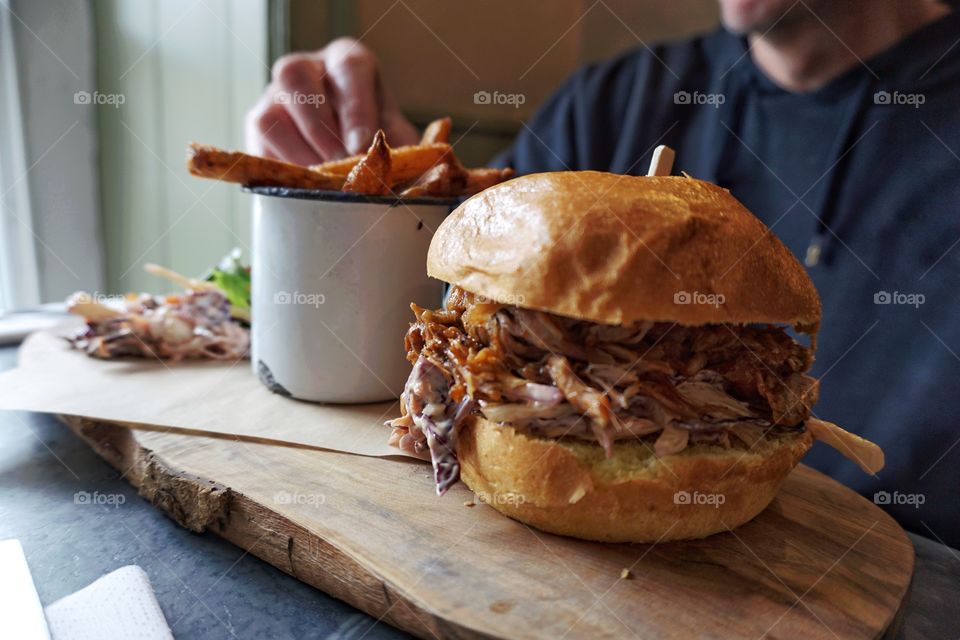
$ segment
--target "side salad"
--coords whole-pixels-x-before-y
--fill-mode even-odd
[[[74,293],[67,301],[68,310],[86,319],[86,326],[66,338],[71,345],[94,357],[109,358],[124,356],[152,357],[173,360],[200,358],[220,360],[234,360],[249,357],[250,337],[250,269],[241,263],[239,250],[233,250],[203,279],[189,278],[162,266],[150,264],[144,265],[147,272],[182,286],[185,293],[165,295],[128,294],[118,299],[96,298],[85,292]]]

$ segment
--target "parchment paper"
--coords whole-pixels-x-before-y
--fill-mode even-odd
[[[34,333],[22,345],[17,369],[0,374],[0,409],[71,415],[122,423],[131,428],[204,435],[236,437],[252,441],[320,448],[370,456],[404,456],[408,455],[387,445],[389,430],[382,422],[400,415],[398,402],[358,405],[322,405],[289,399],[268,391],[253,374],[248,359],[233,363],[197,361],[171,363],[152,359],[99,360],[75,350],[62,338],[64,329]]]

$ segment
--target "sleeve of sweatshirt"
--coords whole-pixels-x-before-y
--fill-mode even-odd
[[[619,134],[619,128],[632,105],[642,104],[651,55],[644,50],[629,52],[605,63],[589,65],[578,70],[540,107],[532,118],[522,124],[513,146],[502,153],[491,163],[497,166],[512,166],[520,174],[548,171],[593,169],[604,170],[610,166]]]

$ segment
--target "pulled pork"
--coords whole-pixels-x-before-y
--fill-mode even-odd
[[[686,327],[668,323],[639,322],[628,326],[598,324],[517,307],[487,303],[455,286],[444,309],[430,310],[411,305],[416,318],[404,340],[413,369],[401,398],[402,417],[386,423],[393,428],[390,443],[414,454],[430,454],[440,495],[460,477],[456,453],[457,424],[475,410],[492,422],[507,423],[534,436],[578,438],[599,443],[609,457],[616,439],[650,438],[656,455],[670,455],[694,444],[751,447],[770,430],[802,429],[817,395],[817,381],[804,374],[812,364],[812,351],[793,340],[781,327],[767,326],[713,325]]]
[[[67,300],[68,310],[85,318],[87,325],[67,338],[71,345],[93,357],[106,359],[125,356],[134,356],[178,360],[192,358],[202,358],[218,360],[234,360],[248,357],[250,342],[249,329],[232,320],[230,302],[222,292],[209,290],[201,291],[190,290],[184,294],[159,297],[146,294],[128,296],[119,305],[109,306],[93,301],[89,294],[78,292]]]

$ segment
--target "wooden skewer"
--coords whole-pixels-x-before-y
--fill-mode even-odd
[[[90,295],[84,292],[77,292],[70,297],[67,301],[67,309],[70,313],[84,317],[87,321],[98,322],[123,317],[124,313],[120,310],[108,306],[92,299]]]
[[[647,176],[670,176],[675,157],[675,153],[673,149],[665,145],[659,145],[654,151]]]
[[[227,293],[214,283],[185,276],[165,267],[151,263],[145,263],[144,270],[152,275],[165,279],[186,289],[191,289],[197,291],[217,291],[226,297]],[[249,323],[251,319],[250,309],[242,308],[230,305],[230,313],[232,317]]]
[[[185,276],[165,267],[151,263],[147,263],[142,266],[146,272],[152,275],[165,279],[186,289],[224,292],[218,286],[211,282],[199,280]]]

